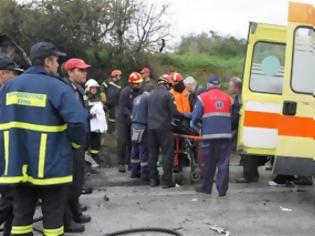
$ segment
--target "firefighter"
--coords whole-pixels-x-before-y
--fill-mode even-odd
[[[220,78],[216,76],[212,76],[208,78],[208,91],[203,93],[199,96],[192,114],[191,127],[195,127],[198,121],[202,120],[202,136],[203,140],[202,145],[202,150],[204,158],[203,177],[201,186],[196,187],[196,192],[211,194],[213,179],[217,168],[218,168],[218,172],[216,176],[216,184],[219,196],[225,196],[228,189],[229,175],[229,160],[231,152],[230,140],[232,136],[231,129],[231,109],[232,101],[231,97],[220,89]]]
[[[85,98],[84,96],[86,106],[89,111],[90,117],[91,118],[95,118],[96,114],[91,114],[91,110],[94,106],[98,104],[102,104],[102,102],[99,96],[99,87],[100,87],[97,81],[93,79],[90,79],[86,82],[85,87]],[[102,163],[102,159],[99,156],[100,149],[101,143],[101,133],[99,132],[94,132],[90,131],[88,137],[88,143],[86,149],[90,152],[91,156],[95,162],[99,165]]]
[[[147,132],[148,114],[148,102],[149,96],[151,92],[156,86],[152,83],[146,83],[144,87],[144,92],[139,96],[134,99],[132,113],[132,126],[131,133],[132,139],[131,162],[131,178],[136,178],[141,177],[142,180],[146,182],[149,181],[148,156],[148,136]]]
[[[158,186],[160,183],[159,174],[157,168],[157,163],[160,147],[162,151],[162,165],[163,169],[162,182],[162,188],[170,188],[175,186],[173,179],[173,152],[174,142],[171,129],[172,129],[171,124],[173,116],[178,113],[172,96],[169,91],[171,89],[171,85],[168,80],[164,78],[160,78],[158,81],[158,87],[154,89],[150,96],[148,100],[148,129],[149,151],[150,186],[153,187]]]
[[[9,80],[13,78],[19,74],[23,72],[23,69],[19,68],[19,66],[13,61],[7,57],[5,56],[0,56],[0,87],[6,83]]]
[[[108,110],[108,133],[112,134],[115,130],[116,118],[116,108],[118,104],[120,91],[121,91],[121,86],[117,83],[120,81],[122,73],[120,70],[116,69],[111,72],[111,77],[107,79],[101,84],[100,89],[100,96],[102,101],[106,106]]]
[[[86,135],[87,113],[78,102],[70,88],[57,76],[58,64],[58,56],[66,56],[50,43],[41,42],[31,46],[30,57],[33,65],[21,75],[5,84],[2,88],[0,94],[0,115],[0,184],[15,184],[14,193],[14,217],[11,235],[32,235],[33,217],[38,198],[42,200],[42,205],[44,235],[64,235],[63,219],[66,196],[66,185],[72,183],[72,169],[71,142],[78,145],[84,143]]]
[[[86,223],[90,221],[91,217],[83,214],[80,205],[79,198],[82,192],[84,183],[85,168],[85,143],[82,145],[72,145],[73,159],[73,182],[71,186],[70,190],[68,194],[68,203],[66,208],[65,217],[65,232],[83,232],[85,228],[81,223]],[[80,86],[86,82],[87,74],[87,69],[92,66],[84,62],[84,60],[77,58],[71,58],[64,63],[63,69],[67,73],[68,77],[66,81],[73,91],[77,99],[80,103],[82,108],[85,108],[84,97],[84,89]]]
[[[12,187],[8,186],[0,186],[1,197],[0,202],[0,225],[4,223],[3,236],[9,236],[11,231],[13,216],[13,194],[14,192]],[[19,74],[23,72],[23,69],[19,68],[17,64],[10,59],[4,56],[0,56],[0,87],[5,84],[8,80],[12,79],[18,75]]]
[[[153,78],[151,76],[151,71],[149,67],[144,67],[140,72],[141,75],[143,79],[143,89],[146,83],[150,83],[156,86],[155,87],[157,86],[157,81]]]
[[[140,74],[136,72],[132,72],[128,78],[128,84],[121,92],[119,98],[117,118],[117,152],[118,162],[119,166],[118,171],[122,173],[126,172],[125,166],[128,161],[128,165],[129,165],[131,149],[131,123],[132,107],[134,98],[135,98],[142,93],[141,85],[143,80]]]

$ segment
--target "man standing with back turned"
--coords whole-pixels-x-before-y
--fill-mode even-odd
[[[216,183],[219,196],[225,196],[228,189],[229,175],[229,160],[231,152],[231,147],[230,140],[232,136],[231,127],[231,112],[232,98],[220,89],[220,78],[216,76],[212,76],[208,78],[208,91],[199,95],[192,115],[191,126],[193,128],[200,119],[202,122],[202,136],[203,140],[202,145],[202,150],[204,158],[203,178],[202,185],[196,188],[196,192],[211,194],[212,190],[213,179],[217,168],[219,169],[216,178]]]
[[[20,76],[7,82],[1,90],[0,95],[0,149],[0,184],[15,184],[14,213],[13,225],[11,235],[33,235],[32,231],[33,217],[38,198],[42,200],[42,207],[44,235],[64,235],[63,221],[66,191],[66,184],[72,183],[72,167],[71,142],[79,144],[85,142],[87,113],[78,102],[70,88],[57,76],[58,65],[58,57],[66,55],[58,51],[54,45],[46,42],[41,42],[32,46],[30,56],[33,66]]]

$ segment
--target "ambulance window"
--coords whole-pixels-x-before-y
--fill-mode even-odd
[[[276,43],[268,42],[256,42],[254,49],[252,65],[250,79],[250,89],[255,92],[269,93],[274,94],[281,94],[283,85],[284,73],[285,49],[285,45]]]
[[[299,27],[295,32],[295,38],[293,56],[292,74],[292,78],[291,83],[293,91],[300,93],[304,93],[311,94],[315,91],[315,34],[313,28]]]

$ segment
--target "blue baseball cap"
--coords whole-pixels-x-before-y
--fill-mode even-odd
[[[16,63],[9,58],[5,56],[0,56],[0,70],[5,70],[14,71],[18,73],[22,73],[24,70],[19,67]]]
[[[218,85],[216,86],[220,85],[220,78],[218,76],[214,75],[215,76],[210,76],[207,81],[209,84]]]
[[[35,44],[31,47],[30,53],[30,57],[31,61],[35,60],[36,59],[41,59],[53,56],[61,57],[65,57],[67,53],[61,52],[52,44],[48,42],[40,42]]]

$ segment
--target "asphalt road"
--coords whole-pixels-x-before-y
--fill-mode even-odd
[[[92,195],[82,195],[82,203],[89,206],[88,214],[92,215],[92,222],[86,224],[86,232],[82,234],[74,234],[72,235],[98,236],[125,229],[143,227],[161,227],[169,229],[174,229],[186,236],[190,235],[197,236],[202,235],[213,236],[221,234],[214,231],[214,226],[229,232],[231,236],[263,236],[267,235],[278,236],[282,235],[307,236],[315,235],[315,207],[314,203],[315,193],[312,186],[274,187],[270,187],[266,184],[270,178],[270,173],[261,168],[260,171],[261,177],[259,182],[254,184],[241,184],[233,183],[233,179],[241,174],[242,170],[240,166],[231,166],[230,188],[226,197],[218,197],[215,188],[212,195],[207,195],[195,193],[193,185],[187,185],[165,190],[159,187],[151,188],[129,178],[128,174],[119,174],[116,169],[101,169],[97,175],[91,175],[87,181],[96,188]],[[131,235],[167,235],[165,234],[141,233]],[[110,200],[104,201],[105,194]],[[221,235],[229,235],[226,233],[222,233]]]

